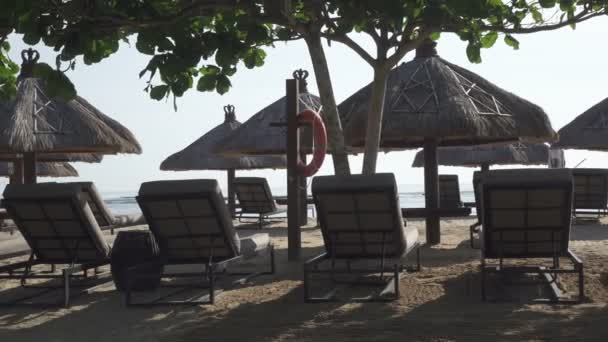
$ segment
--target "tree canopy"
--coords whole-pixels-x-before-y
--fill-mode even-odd
[[[423,37],[429,35],[436,38],[440,32],[453,32],[468,43],[466,53],[471,62],[481,62],[480,49],[492,46],[503,32],[505,44],[518,48],[518,42],[513,35],[553,29],[583,21],[596,16],[606,14],[607,0],[542,0],[536,1],[466,0],[387,0],[383,1],[343,0],[278,1],[266,0],[238,1],[232,0],[66,0],[3,0],[0,5],[0,97],[7,98],[14,94],[18,65],[9,58],[7,36],[12,33],[21,33],[25,43],[33,45],[41,42],[57,50],[57,62],[55,66],[40,63],[35,69],[36,74],[45,80],[52,94],[70,97],[75,94],[74,88],[62,71],[74,67],[74,62],[79,56],[85,64],[95,64],[115,53],[123,41],[134,40],[137,51],[150,56],[150,61],[140,75],[147,78],[149,85],[146,89],[154,99],[161,99],[172,94],[179,97],[190,88],[225,93],[231,87],[230,78],[236,72],[239,61],[249,68],[262,66],[266,55],[263,48],[278,40],[297,39],[305,26],[314,22],[323,37],[346,44],[370,64],[394,65]],[[355,42],[350,32],[368,33],[382,48],[393,53],[374,57]]]

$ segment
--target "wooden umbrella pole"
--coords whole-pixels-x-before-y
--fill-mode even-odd
[[[35,152],[23,153],[23,166],[24,170],[23,175],[25,185],[26,184],[34,184],[37,182],[36,157]]]
[[[235,175],[235,169],[228,169],[227,172],[227,180],[228,202],[228,206],[230,213],[232,217],[235,217],[236,210],[235,197],[234,183]]]
[[[426,216],[426,238],[427,244],[434,245],[440,243],[440,222],[438,213],[439,203],[438,167],[437,158],[437,140],[433,138],[426,138],[424,144],[425,178],[424,176],[425,186],[425,202],[427,211]]]
[[[286,136],[287,142],[287,194],[288,206],[287,210],[288,222],[288,261],[298,261],[300,257],[301,246],[300,215],[300,205],[299,176],[297,168],[298,153],[300,141],[299,140],[297,116],[299,109],[298,96],[299,98],[299,83],[297,79],[286,79],[286,102],[287,132]]]
[[[10,183],[13,184],[23,184],[23,159],[21,158],[17,158],[12,161],[13,165],[13,172],[10,177]]]
[[[481,171],[484,172],[489,171],[489,164],[487,163],[482,163],[481,166]]]

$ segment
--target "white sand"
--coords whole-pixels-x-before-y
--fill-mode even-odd
[[[110,284],[90,295],[78,297],[69,309],[44,310],[28,308],[0,308],[0,340],[5,341],[259,341],[332,341],[355,340],[426,341],[550,340],[606,341],[608,334],[608,225],[575,225],[571,247],[585,261],[586,302],[578,305],[550,305],[521,303],[517,300],[485,303],[480,300],[478,262],[479,251],[468,247],[468,226],[474,221],[470,219],[442,220],[442,244],[423,250],[423,272],[407,274],[401,281],[402,298],[392,303],[344,303],[304,304],[303,300],[301,263],[287,263],[286,258],[286,231],[284,223],[268,229],[277,248],[278,274],[254,279],[250,284],[225,292],[214,306],[182,307],[165,307],[126,309],[122,295]],[[313,227],[305,227],[303,231],[303,260],[323,251],[321,233]],[[424,238],[424,222],[410,220],[409,225],[417,227]],[[565,289],[573,289],[574,280],[569,277],[564,280]],[[3,281],[1,287],[5,290],[17,283]]]

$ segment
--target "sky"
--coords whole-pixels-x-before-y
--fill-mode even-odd
[[[285,81],[295,69],[302,68],[310,71],[309,91],[317,93],[311,62],[304,42],[277,43],[275,48],[268,48],[265,66],[249,70],[241,64],[232,80],[233,88],[224,95],[208,92],[202,93],[192,89],[177,101],[177,111],[173,110],[173,101],[154,101],[144,91],[146,78],[139,79],[138,74],[147,64],[149,57],[136,52],[133,36],[131,46],[123,43],[117,53],[100,63],[88,66],[80,62],[68,74],[79,94],[109,116],[120,122],[132,131],[142,146],[144,152],[140,155],[106,156],[100,164],[74,163],[81,177],[64,179],[67,181],[93,181],[102,192],[135,193],[142,182],[165,179],[216,178],[225,189],[226,173],[221,171],[190,171],[186,172],[160,171],[159,165],[168,156],[182,149],[224,120],[223,105],[230,104],[235,106],[238,121],[244,122],[261,109],[284,95]],[[520,43],[520,50],[514,50],[499,40],[493,48],[482,50],[483,63],[474,65],[468,61],[465,52],[466,44],[453,35],[442,34],[437,47],[439,55],[445,59],[475,72],[499,86],[541,106],[547,113],[556,131],[590,107],[608,96],[608,46],[605,42],[608,31],[608,18],[600,17],[578,25],[576,29],[566,28],[555,31],[516,36]],[[351,50],[334,41],[329,48],[325,45],[336,99],[339,103],[372,80],[372,68]],[[377,172],[394,172],[401,191],[422,191],[423,169],[410,167],[417,149],[378,155]],[[572,167],[584,160],[580,167],[608,167],[608,153],[568,150],[566,154],[566,167]],[[274,191],[285,192],[286,179],[285,170],[258,170],[254,171],[237,171],[237,175],[266,177]],[[439,167],[440,174],[458,174],[462,190],[470,190],[473,168]],[[13,34],[10,38],[13,60],[20,61],[19,52],[27,46]],[[43,46],[35,46],[41,53],[41,60],[54,66],[55,52]],[[349,157],[352,173],[361,173],[362,155]],[[318,175],[333,174],[332,158],[327,158]],[[372,52],[370,42],[361,35],[352,35]],[[403,62],[413,59],[413,52],[404,57]]]

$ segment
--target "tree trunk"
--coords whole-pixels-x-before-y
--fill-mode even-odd
[[[323,108],[324,120],[327,130],[329,144],[333,150],[333,154],[332,158],[334,166],[334,171],[336,175],[350,175],[350,169],[344,141],[344,137],[338,112],[333,90],[328,66],[321,40],[320,35],[315,33],[308,33],[305,37],[315,74],[315,76]]]
[[[374,174],[376,171],[376,165],[381,135],[385,95],[387,85],[388,71],[382,68],[374,68],[374,79],[372,85],[372,89],[370,105],[368,114],[363,165],[362,174]]]

